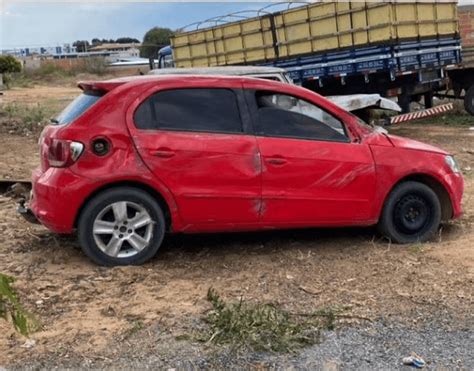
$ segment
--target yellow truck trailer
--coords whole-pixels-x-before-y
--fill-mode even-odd
[[[204,67],[234,65],[267,65],[285,68],[295,82],[324,95],[337,95],[367,93],[378,93],[387,97],[396,96],[404,111],[408,111],[412,101],[419,101],[423,96],[426,107],[431,107],[434,94],[446,88],[449,71],[458,68],[461,62],[461,41],[459,35],[458,8],[456,1],[448,0],[418,1],[406,2],[386,0],[382,1],[322,2],[312,3],[271,13],[269,7],[261,8],[253,17],[242,17],[242,11],[223,17],[217,17],[197,24],[196,29],[176,33],[171,40],[171,45],[159,51],[159,67]],[[227,19],[235,20],[225,23],[221,22]],[[465,70],[460,76],[467,76]]]
[[[458,34],[457,3],[452,1],[414,2],[386,2],[358,1],[356,2],[332,2],[314,3],[288,10],[274,13],[261,12],[260,16],[203,29],[179,33],[172,38],[173,57],[176,67],[196,67],[259,63],[326,52],[374,45],[398,43],[402,40],[413,40],[451,36]]]

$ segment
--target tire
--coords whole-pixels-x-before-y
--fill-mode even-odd
[[[157,252],[163,240],[165,232],[165,220],[163,212],[157,201],[148,193],[139,189],[130,187],[121,187],[104,191],[93,198],[86,204],[78,220],[78,236],[83,252],[96,263],[105,266],[132,265],[140,265],[152,258]]]
[[[441,207],[439,199],[433,190],[427,186],[421,183],[412,181],[406,181],[396,186],[389,195],[384,205],[378,227],[380,233],[392,241],[402,244],[427,241],[433,238],[437,232],[441,221]]]
[[[474,85],[472,85],[469,87],[470,88],[466,90],[464,98],[464,105],[465,109],[469,114],[474,115]]]

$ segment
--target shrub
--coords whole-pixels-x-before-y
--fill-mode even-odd
[[[107,63],[104,58],[98,57],[92,57],[94,58],[89,58],[85,59],[85,63],[83,69],[84,70],[79,72],[85,72],[98,75],[102,75],[106,72],[107,64]]]
[[[12,56],[8,55],[0,55],[0,74],[7,74],[21,72],[22,67],[20,62]]]
[[[210,328],[199,339],[210,343],[230,345],[232,349],[247,348],[256,351],[289,352],[305,346],[318,343],[321,329],[333,329],[336,316],[333,310],[322,311],[303,316],[292,314],[271,304],[249,303],[241,300],[237,303],[225,303],[212,287],[208,292],[207,298],[213,308],[208,314],[206,320]]]

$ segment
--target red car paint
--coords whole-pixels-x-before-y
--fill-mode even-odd
[[[442,187],[449,197],[450,218],[460,217],[463,179],[445,164],[445,151],[412,140],[379,133],[360,125],[355,117],[317,94],[302,88],[270,81],[237,77],[143,76],[99,82],[79,83],[81,89],[107,92],[101,99],[70,124],[46,126],[41,138],[41,165],[33,174],[33,196],[30,206],[37,218],[50,229],[59,233],[72,233],[82,207],[97,191],[120,184],[133,184],[150,190],[166,203],[171,219],[170,232],[211,232],[296,227],[370,225],[377,223],[386,197],[396,184],[409,177],[421,176]],[[134,111],[145,98],[160,90],[198,87],[265,90],[287,94],[307,100],[331,113],[344,123],[350,142],[346,143],[255,136],[247,134],[223,134],[136,129],[133,120]],[[77,161],[65,168],[52,168],[48,161],[48,152],[53,139],[77,141],[83,144],[85,149]],[[90,145],[98,137],[110,142],[110,151],[104,157],[94,154]]]

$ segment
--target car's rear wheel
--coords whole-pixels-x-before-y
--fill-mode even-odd
[[[422,183],[411,181],[406,181],[396,186],[386,200],[378,226],[379,232],[394,242],[405,244],[405,243],[422,242],[432,239],[438,230],[441,220],[441,207],[440,202],[435,192],[430,188]]]
[[[98,264],[109,266],[122,265],[136,265],[144,263],[155,255],[161,245],[165,231],[165,219],[162,211],[155,199],[146,192],[132,187],[121,187],[104,191],[96,196],[85,205],[78,222],[78,235],[81,246],[85,254]]]

